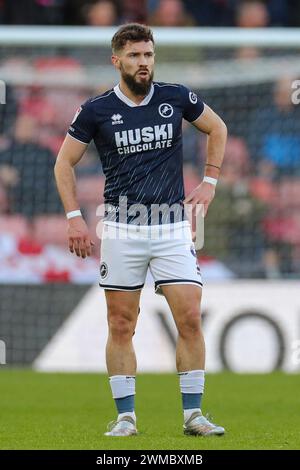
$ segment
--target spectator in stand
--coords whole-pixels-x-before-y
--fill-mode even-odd
[[[247,2],[246,12],[243,16],[243,21],[259,23],[265,13],[261,14],[263,9],[267,10],[270,26],[299,26],[299,2],[295,0],[277,0],[253,1],[249,0],[241,2],[237,0],[183,0],[176,3],[183,3],[187,14],[193,18],[192,22],[201,26],[234,26],[236,12],[243,8]],[[0,24],[29,25],[86,25],[86,10],[95,3],[101,3],[96,0],[0,0]],[[117,12],[117,16],[121,23],[136,21],[138,22],[147,23],[147,9],[151,18],[153,12],[159,6],[160,0],[105,0],[106,3],[112,3]],[[95,13],[93,18],[98,18],[96,25],[105,25],[109,24],[109,17],[112,13],[105,12],[103,7],[103,24],[101,18]],[[171,10],[169,6],[166,10],[168,15]]]
[[[236,9],[236,16],[235,25],[240,28],[263,28],[269,26],[270,18],[266,4],[260,1],[245,0],[238,5]],[[259,50],[254,47],[241,47],[236,54],[237,59],[254,59],[259,56]]]
[[[293,79],[287,77],[283,77],[274,85],[273,102],[268,107],[255,111],[251,117],[251,126],[248,134],[256,137],[250,141],[252,155],[257,163],[257,173],[269,179],[272,179],[291,174],[300,176],[300,105],[293,105],[292,98],[293,91],[292,86]]]
[[[268,277],[279,277],[283,274],[288,275],[297,270],[294,261],[295,255],[300,245],[299,192],[300,184],[300,108],[292,103],[292,79],[288,77],[283,77],[274,84],[273,99],[269,106],[256,110],[251,116],[249,128],[249,134],[252,138],[249,142],[252,155],[255,165],[257,177],[252,180],[252,187],[255,194],[259,197],[265,199],[269,206],[268,216],[264,222],[264,227],[268,249],[265,254],[265,263],[267,267]]]
[[[270,19],[269,13],[267,7],[265,3],[261,1],[256,1],[246,0],[241,2],[238,6],[236,10],[236,26],[243,28],[257,28],[266,27],[269,25]]]
[[[127,23],[136,22],[144,24],[147,23],[147,0],[122,0],[122,14],[121,23]]]
[[[269,20],[267,25],[274,26],[285,26],[289,24],[289,9],[293,9],[296,13],[295,17],[297,17],[297,0],[267,0],[263,1],[255,0],[245,0],[241,2],[240,0],[203,0],[199,1],[191,0],[183,0],[187,12],[192,15],[195,20],[197,25],[202,26],[222,27],[233,26],[237,26],[246,27],[245,24],[249,22],[249,27],[258,27],[260,24],[265,25],[264,17],[268,16]],[[148,6],[149,12],[154,11],[158,4],[158,0],[148,0]],[[239,20],[238,16],[241,13],[243,17],[241,20],[244,25],[236,24]]]
[[[289,26],[295,27],[299,27],[300,25],[300,4],[299,0],[288,0],[289,9],[288,13],[289,19],[288,17],[288,22]]]
[[[99,27],[104,26],[112,26],[118,24],[118,12],[115,3],[110,0],[99,0],[87,6],[84,9],[86,21],[86,25],[91,26]]]
[[[85,24],[85,19],[83,16],[82,11],[84,7],[88,4],[87,0],[64,0],[63,13],[63,24],[69,26],[81,26]]]
[[[32,117],[25,115],[20,115],[16,123],[14,137],[5,148],[2,148],[0,152],[0,171],[1,179],[5,181],[8,192],[8,198],[11,204],[10,209],[10,213],[19,213],[30,217],[38,214],[63,212],[54,182],[53,172],[55,161],[55,157],[51,151],[37,143],[37,121]],[[7,184],[7,176],[9,176],[9,184]]]
[[[11,130],[14,126],[18,110],[18,105],[17,100],[15,95],[15,91],[12,87],[7,84],[6,87],[6,104],[4,105],[0,104],[0,148],[1,146],[1,141],[2,135],[9,134]]]
[[[236,5],[236,26],[241,27],[251,28],[273,26],[286,26],[288,23],[288,3],[284,0],[268,0],[264,1],[254,0],[245,0]]]
[[[125,3],[120,0],[64,0],[63,16],[65,25],[75,25],[108,26],[119,24],[119,19],[121,18]]]
[[[228,138],[220,180],[218,184],[218,199],[212,203],[205,221],[205,240],[202,255],[211,256],[225,263],[228,268],[241,277],[248,276],[260,276],[264,274],[265,270],[263,259],[265,244],[261,226],[265,210],[263,204],[251,194],[249,186],[250,163],[249,154],[246,144],[241,138],[231,136]]]
[[[47,147],[56,155],[64,139],[66,130],[66,123],[71,121],[77,108],[87,99],[87,90],[78,86],[70,86],[72,80],[78,83],[84,82],[85,76],[85,71],[81,64],[73,58],[65,56],[50,56],[48,57],[38,57],[33,63],[35,76],[42,82],[48,81],[49,86],[32,85],[18,88],[20,113],[34,118],[38,123],[37,143],[44,147]],[[62,78],[61,86],[57,81],[58,76]],[[49,85],[53,79],[53,86]]]
[[[2,0],[1,17],[4,24],[13,25],[59,25],[63,23],[63,6],[64,0]]]
[[[180,0],[160,0],[157,6],[152,15],[151,14],[148,20],[148,23],[154,26],[176,27],[183,26],[195,26],[195,21],[192,16],[187,13],[184,6],[183,2]]]
[[[203,0],[199,1],[189,0],[184,0],[184,3],[187,10],[194,18],[198,26],[215,26],[219,27],[234,26],[234,20],[235,10],[238,0]]]
[[[300,234],[300,178],[292,176],[282,178],[282,180],[274,186],[276,192],[276,196],[269,208],[267,216],[264,221],[264,228],[268,245],[268,249],[265,256],[269,277],[282,277],[282,275],[290,275],[295,272],[299,272]]]
[[[289,11],[291,7],[291,0],[267,0],[266,4],[267,4],[268,9],[270,17],[270,25],[273,26],[288,26],[289,24]],[[299,0],[296,0],[298,4],[299,4]]]
[[[10,207],[9,194],[10,188],[15,186],[18,183],[19,179],[17,171],[13,168],[11,166],[7,165],[0,161],[0,214],[6,214],[10,212]]]
[[[183,157],[183,161],[185,165],[189,165],[193,168],[195,173],[199,176],[204,176],[205,152],[202,151],[203,145],[201,145],[203,142],[203,136],[192,126],[188,125],[187,121],[183,121],[182,127],[183,143],[183,150],[184,148]]]

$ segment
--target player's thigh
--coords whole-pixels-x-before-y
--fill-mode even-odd
[[[201,306],[202,288],[199,286],[191,284],[183,284],[177,283],[170,285],[165,285],[161,286],[162,291],[169,305],[175,322],[178,329],[187,323],[200,322],[201,318]]]
[[[105,294],[107,307],[108,323],[116,321],[122,321],[130,323],[134,326],[136,325],[138,315],[139,311],[139,304],[140,300],[141,290],[133,291],[127,291],[113,290],[105,289]]]
[[[202,287],[202,280],[200,271],[193,242],[192,243],[190,232],[187,235],[180,230],[178,234],[181,238],[177,239],[165,239],[156,241],[152,241],[152,256],[149,267],[154,279],[156,292],[160,293],[163,285],[174,285],[178,284],[183,285],[188,285],[192,284],[196,287]]]

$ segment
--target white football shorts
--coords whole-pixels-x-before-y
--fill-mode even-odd
[[[147,274],[148,266],[154,279],[156,293],[161,293],[160,289],[161,285],[180,284],[192,284],[202,287],[202,280],[190,228],[189,221],[153,226],[139,226],[106,221],[103,225],[101,248],[100,275],[100,286],[109,290],[136,291],[143,288]]]

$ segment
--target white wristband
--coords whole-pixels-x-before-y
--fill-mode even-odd
[[[70,219],[78,216],[82,216],[82,214],[80,210],[73,210],[75,211],[71,211],[67,213],[66,214],[67,219]]]
[[[206,182],[215,186],[217,185],[218,180],[216,178],[208,177],[209,176],[204,176],[203,181],[204,182]]]

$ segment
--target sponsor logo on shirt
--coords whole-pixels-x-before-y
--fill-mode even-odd
[[[196,94],[192,92],[189,92],[189,99],[192,104],[196,104],[198,99]]]
[[[82,110],[82,107],[79,107],[76,112],[71,123],[71,125],[75,122],[78,116]]]
[[[142,128],[121,131],[115,133],[115,140],[118,151],[120,155],[164,148],[171,147],[173,135],[173,126],[171,122],[170,124],[156,125],[153,127],[149,126]]]

